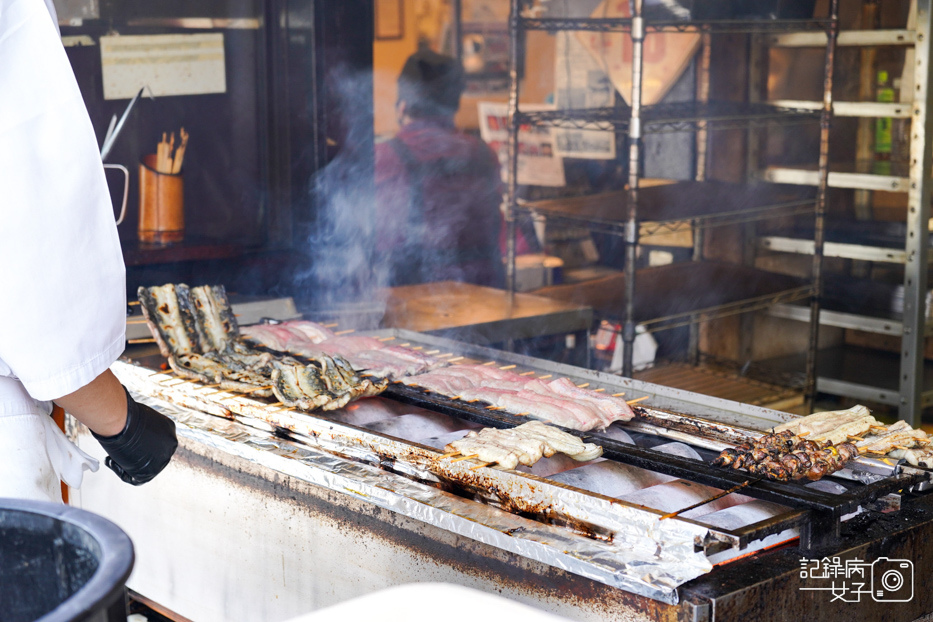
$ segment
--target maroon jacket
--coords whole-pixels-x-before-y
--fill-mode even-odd
[[[389,285],[400,285],[443,280],[454,280],[498,287],[504,286],[504,273],[499,242],[503,219],[499,208],[502,198],[502,187],[497,156],[483,141],[458,131],[449,119],[416,119],[403,127],[394,139],[377,145],[375,156],[377,254],[389,271]]]

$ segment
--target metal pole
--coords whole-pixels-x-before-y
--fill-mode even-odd
[[[632,46],[632,80],[631,113],[629,129],[629,160],[628,217],[625,233],[626,252],[625,275],[625,321],[623,329],[623,375],[631,378],[633,371],[633,349],[635,337],[635,321],[634,314],[636,265],[638,238],[637,206],[640,169],[640,146],[642,134],[641,119],[641,101],[643,58],[643,46],[645,34],[645,27],[642,15],[643,0],[633,0],[631,32]]]
[[[825,53],[823,106],[820,123],[819,181],[815,211],[814,252],[812,265],[813,277],[813,293],[811,299],[810,327],[806,363],[806,376],[804,390],[807,410],[811,410],[816,393],[816,360],[819,336],[820,300],[822,292],[822,269],[825,234],[825,215],[829,166],[829,136],[832,118],[832,90],[835,49],[838,32],[838,0],[832,0],[830,7],[830,23],[827,34],[827,45]]]
[[[462,21],[462,0],[452,0],[452,6],[453,18],[452,22],[453,26],[453,50],[455,58],[462,64],[463,60],[463,44]]]
[[[926,296],[928,271],[929,237],[928,222],[930,218],[931,184],[930,178],[933,125],[929,109],[933,95],[930,86],[933,75],[930,51],[930,38],[933,34],[933,19],[931,15],[931,0],[917,0],[917,27],[915,55],[913,100],[912,104],[908,202],[906,250],[906,260],[904,272],[904,296],[902,356],[899,380],[900,388],[900,418],[917,428],[921,422],[923,395],[924,342],[926,323]]]
[[[507,243],[506,284],[510,309],[514,302],[516,271],[516,231],[514,211],[517,199],[518,173],[518,139],[519,125],[517,116],[519,95],[519,20],[521,8],[521,0],[511,0],[509,24],[510,52],[510,63],[509,70],[510,84],[508,110],[509,139],[508,144],[508,178],[505,217],[507,229]]]
[[[705,104],[709,101],[711,58],[711,34],[703,33],[701,39],[701,51],[696,73],[696,101]],[[701,121],[698,126],[696,137],[695,181],[703,181],[707,180],[709,135],[706,121]],[[688,361],[691,365],[695,365],[699,362],[700,316],[695,314],[689,327],[688,356]],[[693,249],[692,258],[694,262],[702,260],[705,234],[703,229],[697,226],[697,221],[693,221]]]

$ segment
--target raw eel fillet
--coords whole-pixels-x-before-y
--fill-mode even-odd
[[[389,345],[372,337],[357,335],[336,336],[330,331],[317,323],[303,320],[295,320],[274,324],[266,324],[243,327],[240,332],[248,341],[282,352],[287,352],[314,359],[324,356],[339,356],[345,358],[358,371],[365,371],[371,375],[388,378],[395,378],[420,373],[447,365],[446,361],[405,347]]]
[[[578,387],[568,378],[561,378],[548,382],[486,365],[452,365],[431,372],[403,377],[399,381],[405,384],[417,386],[450,397],[468,401],[479,400],[504,409],[515,415],[530,415],[561,426],[582,431],[598,428],[605,428],[615,421],[630,421],[634,415],[633,410],[624,400]]]

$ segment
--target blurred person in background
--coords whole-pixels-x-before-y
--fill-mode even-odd
[[[503,188],[497,156],[480,138],[463,133],[455,127],[454,120],[465,85],[464,71],[455,59],[423,48],[408,58],[398,79],[398,99],[396,107],[400,130],[394,138],[376,146],[375,161],[377,269],[387,271],[386,285],[393,286],[447,280],[460,281],[501,288],[505,282],[500,240],[504,220],[500,209]]]

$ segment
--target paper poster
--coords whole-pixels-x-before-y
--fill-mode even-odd
[[[701,38],[700,33],[660,33],[648,29],[644,42],[643,55],[642,105],[652,105],[660,101],[686,68],[698,48]],[[576,36],[600,66],[605,68],[612,82],[626,102],[630,103],[632,87],[632,44],[630,34],[617,32],[578,32]],[[619,17],[630,17],[629,0],[604,0],[591,14],[592,18]]]
[[[615,90],[605,70],[572,33],[565,31],[556,34],[555,89],[556,108],[563,109],[603,108],[612,106]],[[614,159],[616,155],[616,139],[614,131],[604,130],[570,129],[555,129],[556,152],[563,157],[598,159]]]
[[[146,35],[120,36],[102,36],[100,39],[104,100],[129,99],[136,95],[143,86],[148,86],[154,96],[184,95],[226,92],[225,73],[224,38],[222,33]]]
[[[557,155],[554,142],[554,135],[552,128],[523,125],[518,131],[518,173],[517,177],[519,185],[562,186],[566,185],[562,158]],[[508,180],[508,105],[503,103],[487,102],[478,102],[480,135],[498,154],[502,172],[503,182]],[[521,110],[553,110],[554,106],[525,104],[521,106]]]

